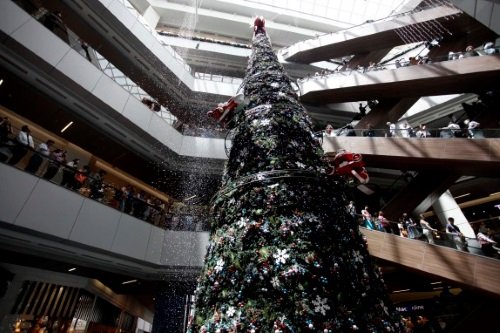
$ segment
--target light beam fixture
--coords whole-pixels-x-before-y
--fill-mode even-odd
[[[70,121],[60,132],[62,133],[68,129],[73,123],[73,121]]]

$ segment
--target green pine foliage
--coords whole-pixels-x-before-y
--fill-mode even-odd
[[[368,253],[366,243],[359,231],[346,212],[345,181],[326,176],[321,146],[313,134],[310,120],[304,109],[297,101],[297,96],[271,48],[269,40],[265,33],[257,33],[253,42],[253,53],[250,59],[244,83],[244,94],[249,104],[236,115],[233,144],[223,177],[223,186],[213,199],[210,218],[212,229],[210,243],[196,292],[195,314],[188,332],[234,332],[280,333],[319,332],[403,332],[399,314],[389,305],[382,277]]]

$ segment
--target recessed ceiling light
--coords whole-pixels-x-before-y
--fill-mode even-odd
[[[68,129],[73,123],[73,121],[70,121],[60,132],[62,133]]]
[[[393,291],[393,293],[398,293],[410,291],[412,289],[403,289],[401,290]]]
[[[432,285],[437,284],[441,284],[442,282],[443,281],[439,281],[435,282],[431,282],[430,284]]]
[[[122,282],[122,285],[133,283],[137,282],[139,280],[134,279],[132,280],[130,280]]]
[[[4,84],[3,83],[3,79],[0,79],[0,85]]]
[[[68,272],[71,272],[76,270],[77,269],[73,267],[73,268],[68,269]]]

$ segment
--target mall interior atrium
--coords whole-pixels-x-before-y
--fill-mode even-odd
[[[340,151],[361,153],[369,181],[347,176],[345,197],[355,205],[354,218],[367,242],[370,254],[382,271],[390,299],[403,317],[408,332],[476,332],[499,332],[500,288],[500,174],[500,2],[489,0],[1,0],[0,5],[0,252],[0,333],[187,332],[195,290],[210,239],[210,207],[221,184],[235,133],[231,117],[223,120],[208,114],[243,93],[252,50],[255,17],[262,16],[274,51],[310,119],[315,138],[323,148],[325,165],[333,166]],[[452,217],[462,233],[458,241],[446,224]],[[383,229],[380,216],[385,216],[388,228]],[[367,224],[366,211],[374,218]]]

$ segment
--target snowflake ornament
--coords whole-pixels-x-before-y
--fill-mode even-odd
[[[224,266],[225,263],[223,259],[219,259],[216,264],[215,269],[216,272],[219,272],[223,270]]]
[[[287,253],[287,249],[282,249],[284,250],[278,250],[278,253],[272,255],[276,259],[276,263],[280,263],[285,264],[287,259],[289,258],[289,254]]]
[[[360,253],[359,251],[354,251],[354,253],[353,257],[355,262],[363,263],[361,262],[363,262],[363,258]]]
[[[236,313],[236,309],[232,306],[230,306],[227,311],[226,313],[228,317],[231,317]]]
[[[326,315],[326,311],[330,309],[330,307],[327,303],[327,299],[325,298],[321,298],[318,294],[315,301],[314,299],[312,302],[315,308],[314,309],[315,312],[319,312],[323,315]]]
[[[249,221],[249,219],[247,218],[242,217],[237,223],[237,226],[240,228],[244,228],[247,224]]]
[[[306,165],[303,163],[297,161],[296,164],[299,168],[304,169],[306,168]]]
[[[280,282],[278,278],[279,277],[273,277],[271,280],[271,284],[272,284],[275,289],[276,287],[276,289],[280,287]]]

